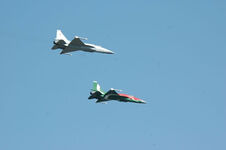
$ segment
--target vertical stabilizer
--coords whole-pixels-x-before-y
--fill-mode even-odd
[[[96,82],[98,81],[93,81],[93,89],[91,90],[96,91],[98,91],[102,93],[103,94],[106,92],[102,91],[100,85]]]
[[[66,42],[64,43],[69,43],[70,41],[65,37],[61,31],[62,30],[57,30],[56,36],[56,40],[62,40]]]

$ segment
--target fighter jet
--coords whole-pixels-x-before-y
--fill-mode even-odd
[[[119,90],[111,88],[108,92],[103,92],[105,91],[101,90],[100,85],[96,82],[98,81],[93,81],[93,88],[91,92],[90,93],[90,97],[89,95],[88,99],[97,99],[96,103],[100,103],[112,100],[116,100],[120,102],[127,102],[140,103],[144,103],[142,104],[147,103],[144,100],[137,98],[136,97],[125,94],[121,94],[116,92],[117,91],[122,91],[120,90]]]
[[[94,52],[110,54],[115,54],[112,51],[97,45],[85,43],[82,42],[81,39],[85,40],[89,40],[86,38],[84,38],[76,36],[74,38],[72,41],[70,41],[65,37],[61,31],[62,30],[57,30],[56,37],[54,41],[53,40],[54,47],[53,45],[52,50],[58,49],[62,49],[61,53],[59,54],[65,54],[72,55],[68,52],[78,51],[79,50],[87,52]]]

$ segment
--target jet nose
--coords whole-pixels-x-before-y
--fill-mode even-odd
[[[146,101],[142,100],[140,101],[144,104],[146,104]]]
[[[105,49],[103,51],[108,54],[114,54],[114,52],[108,49],[103,48]]]
[[[114,52],[110,50],[106,49],[105,48],[106,53],[110,54],[114,54]]]
[[[114,52],[109,50],[109,54],[114,54]]]

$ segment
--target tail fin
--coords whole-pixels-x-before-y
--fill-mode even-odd
[[[102,90],[101,91],[100,85],[96,82],[98,81],[93,81],[93,89],[91,90],[96,91],[98,91],[102,93],[102,94],[106,93]]]
[[[61,31],[62,30],[57,30],[56,36],[56,40],[62,40],[66,42],[64,43],[69,43],[70,41],[65,37]]]
[[[53,46],[51,49],[54,50],[59,48],[64,49],[65,48],[65,44],[69,43],[71,41],[67,40],[67,39],[63,34],[61,31],[62,30],[57,30],[56,35],[56,37],[54,41],[53,42],[54,45]]]

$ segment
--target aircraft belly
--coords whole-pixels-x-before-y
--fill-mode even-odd
[[[76,51],[79,50],[74,47],[68,47],[70,46],[67,47],[63,49],[63,53],[74,52],[72,51]]]
[[[110,95],[105,98],[109,100],[114,100],[123,101],[125,99],[120,96],[116,95]]]
[[[95,50],[89,47],[81,47],[82,52],[83,51],[90,52],[95,52]]]
[[[97,99],[96,103],[99,103],[108,101],[110,100],[99,98],[101,99]]]
[[[126,97],[119,96],[115,95],[110,95],[108,98],[108,100],[116,100],[122,102],[133,102],[138,103],[138,101],[133,100]]]
[[[89,52],[94,52],[103,53],[107,53],[112,54],[113,52],[100,49],[92,48],[94,47],[84,46],[77,46],[71,45],[69,46],[64,49],[63,50],[64,53],[75,51],[82,50],[80,51]]]
[[[95,50],[90,47],[84,46],[71,46],[70,49],[76,50],[80,50],[88,52],[94,52]]]

